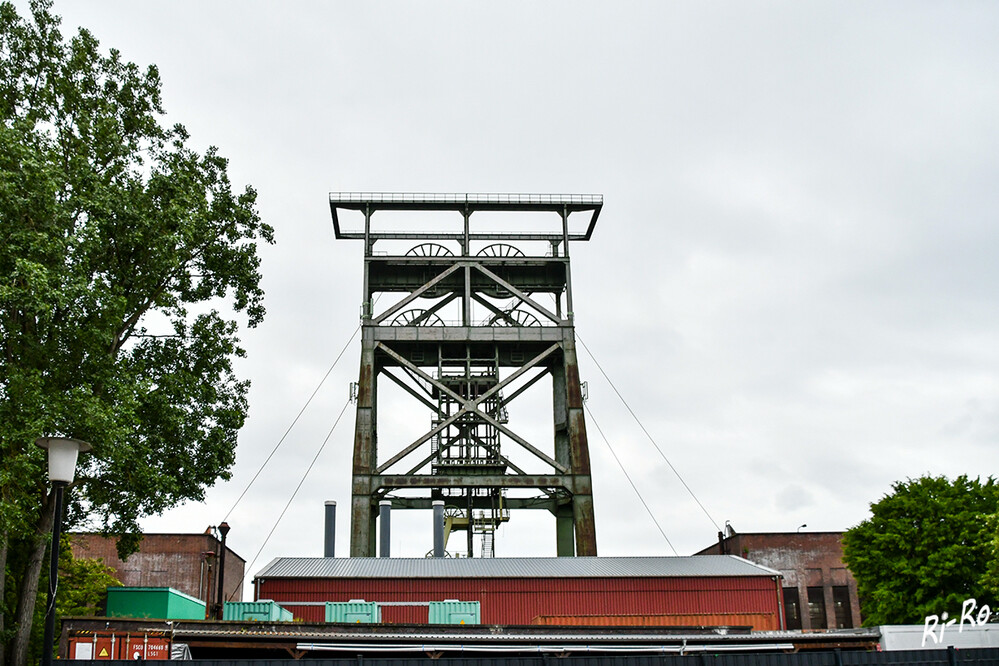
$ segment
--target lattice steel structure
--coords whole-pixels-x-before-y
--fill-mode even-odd
[[[390,499],[393,509],[430,509],[434,499],[447,503],[449,530],[466,530],[470,557],[474,533],[483,535],[482,555],[492,555],[494,530],[517,509],[545,509],[554,514],[557,555],[597,555],[588,447],[574,336],[569,254],[570,241],[589,241],[603,203],[600,195],[549,195],[330,193],[330,206],[336,238],[364,241],[361,362],[357,388],[351,512],[351,557],[374,556],[378,502]],[[379,447],[379,381],[386,378],[430,413],[418,436]],[[517,433],[510,425],[508,405],[545,377],[550,377],[554,441],[543,444]],[[401,211],[402,230],[382,226],[382,216],[382,211]],[[363,220],[363,229],[345,231],[340,217],[346,210]],[[502,224],[502,232],[479,229],[479,219]]]

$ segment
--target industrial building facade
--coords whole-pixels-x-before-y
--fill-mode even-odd
[[[856,581],[842,559],[842,532],[766,533],[739,533],[729,530],[729,536],[722,535],[718,543],[702,550],[697,555],[733,554],[782,572],[784,582],[785,615],[788,629],[849,629],[862,624]]]
[[[73,558],[101,558],[105,565],[115,570],[115,576],[125,587],[170,587],[205,602],[209,609],[218,599],[218,565],[221,543],[213,534],[144,534],[139,550],[124,560],[119,559],[115,539],[94,533],[70,533]],[[244,559],[226,546],[224,583],[226,599],[241,600],[245,565]]]
[[[762,630],[783,629],[780,572],[731,556],[712,557],[620,557],[444,559],[364,558],[277,558],[254,578],[255,599],[271,599],[292,611],[296,619],[311,622],[323,621],[324,603],[363,600],[380,603],[382,623],[426,623],[428,602],[450,600],[480,603],[482,623],[496,625],[565,624],[584,625],[739,626]]]

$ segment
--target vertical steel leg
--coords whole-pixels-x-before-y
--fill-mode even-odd
[[[563,337],[564,362],[566,382],[569,446],[574,480],[573,509],[577,556],[596,556],[597,552],[589,454],[573,329],[567,328]]]
[[[351,513],[351,533],[350,552],[352,557],[375,557],[374,521],[375,517],[371,507],[373,499],[369,493],[370,485],[368,481],[376,466],[376,448],[374,404],[375,383],[374,350],[373,341],[366,336],[362,336],[362,350],[358,386],[353,462],[353,473]]]

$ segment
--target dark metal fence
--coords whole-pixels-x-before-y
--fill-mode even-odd
[[[926,650],[875,652],[846,651],[840,652],[757,653],[719,654],[702,653],[683,656],[675,655],[609,655],[605,656],[509,655],[474,656],[430,658],[396,657],[379,657],[303,658],[311,666],[870,666],[893,665],[932,666],[999,665],[999,648],[977,648],[956,650]],[[169,666],[290,666],[295,660],[258,659],[205,660],[154,662]],[[136,662],[97,660],[64,660],[59,662],[64,666],[126,666]]]

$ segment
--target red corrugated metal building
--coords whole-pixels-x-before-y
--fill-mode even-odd
[[[608,616],[607,624],[622,624],[612,616],[647,616],[641,624],[688,626],[741,625],[760,630],[783,629],[780,573],[731,555],[689,557],[606,557],[435,559],[371,558],[277,558],[255,576],[255,599],[272,599],[293,612],[296,618],[314,622],[324,621],[325,601],[342,602],[361,599],[382,604],[382,623],[426,623],[428,601],[458,600],[480,602],[481,623],[502,625],[551,624],[598,624],[594,616]],[[741,622],[723,621],[735,618],[745,618]]]

